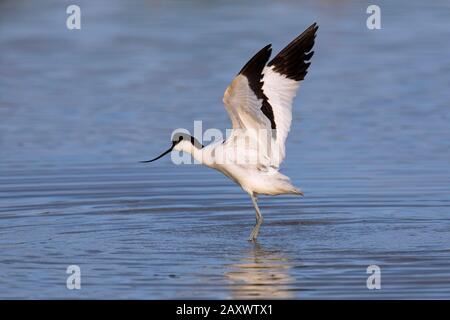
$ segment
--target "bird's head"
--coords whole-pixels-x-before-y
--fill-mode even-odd
[[[144,161],[140,161],[143,163],[146,163],[155,161],[161,158],[167,154],[174,150],[177,151],[189,151],[194,147],[198,149],[204,148],[203,147],[203,145],[195,138],[188,134],[184,133],[174,133],[171,139],[171,144],[170,148],[157,157],[153,159]]]

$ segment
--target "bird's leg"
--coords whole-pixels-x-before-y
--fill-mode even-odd
[[[257,199],[255,194],[251,194],[251,198],[255,209],[256,215],[256,223],[250,235],[249,240],[250,241],[255,241],[258,235],[260,227],[263,221],[263,217],[262,217],[261,213],[257,204]]]

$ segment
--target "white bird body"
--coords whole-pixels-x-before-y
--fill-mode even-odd
[[[232,131],[225,141],[213,143],[205,147],[194,138],[185,134],[180,134],[172,139],[173,146],[160,156],[147,162],[155,161],[173,150],[187,152],[198,162],[221,172],[239,185],[250,195],[255,209],[257,222],[250,236],[250,240],[255,241],[263,218],[257,204],[257,194],[272,195],[289,194],[304,195],[301,191],[292,185],[289,178],[279,172],[279,167],[285,156],[285,143],[292,123],[292,103],[300,84],[307,72],[313,52],[313,47],[317,25],[313,24],[287,46],[272,60],[268,63],[271,53],[271,44],[264,47],[251,59],[247,63],[233,80],[224,93],[223,101],[232,123]]]
[[[249,194],[279,195],[282,194],[293,194],[302,195],[302,192],[292,185],[288,177],[280,173],[276,168],[270,167],[263,169],[260,164],[247,164],[237,164],[234,160],[236,157],[236,144],[230,143],[224,143],[220,142],[209,145],[201,149],[197,148],[185,140],[175,146],[174,150],[186,152],[191,154],[195,160],[204,165],[219,171],[241,186],[241,188]],[[251,158],[256,158],[255,150],[249,149],[240,149],[240,152],[246,154]],[[214,156],[218,154],[223,154],[229,157],[230,161],[218,161]]]

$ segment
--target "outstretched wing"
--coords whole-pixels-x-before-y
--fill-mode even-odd
[[[274,120],[273,111],[262,89],[263,84],[261,80],[263,76],[262,72],[270,57],[271,53],[271,45],[269,44],[252,57],[233,80],[225,92],[223,101],[231,119],[233,128],[232,135],[228,137],[224,146],[229,156],[234,157],[238,155],[244,158],[246,163],[250,162],[254,165],[261,169],[270,167],[270,148],[272,138],[267,133],[271,133],[271,127],[275,125]],[[266,132],[264,139],[260,137]]]
[[[309,65],[309,60],[313,54],[312,49],[316,32],[318,27],[313,24],[279,53],[274,59],[267,64],[271,54],[271,44],[267,45],[248,61],[226,90],[223,99],[227,111],[230,117],[234,131],[241,129],[248,131],[256,131],[263,129],[272,133],[269,139],[264,141],[264,145],[258,144],[264,149],[259,151],[270,159],[270,166],[278,167],[285,155],[285,142],[292,120],[292,101],[296,94],[300,81],[304,79]],[[258,140],[260,136],[253,135],[254,139]],[[265,143],[270,141],[270,146]]]
[[[285,156],[285,142],[291,126],[292,118],[292,103],[301,82],[306,75],[310,63],[309,61],[313,55],[312,49],[314,45],[314,41],[318,27],[316,23],[314,23],[288,45],[272,60],[268,64],[263,70],[263,91],[271,107],[272,105],[274,121],[276,125],[276,131],[275,144],[272,148],[272,152],[276,152],[279,156],[279,162],[273,164],[278,167]]]
[[[273,111],[263,91],[262,73],[271,55],[271,45],[269,44],[252,57],[246,64],[225,91],[223,99],[226,109],[229,114],[232,123],[233,129],[257,129],[269,127],[273,121]]]

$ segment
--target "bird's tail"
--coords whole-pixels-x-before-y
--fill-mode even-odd
[[[299,189],[294,187],[293,190],[292,194],[294,194],[299,195],[303,197],[304,195],[304,193]]]
[[[288,177],[279,173],[279,177],[282,183],[285,195],[286,194],[292,194],[297,195],[304,196],[303,192],[299,189],[297,188],[293,185]]]

